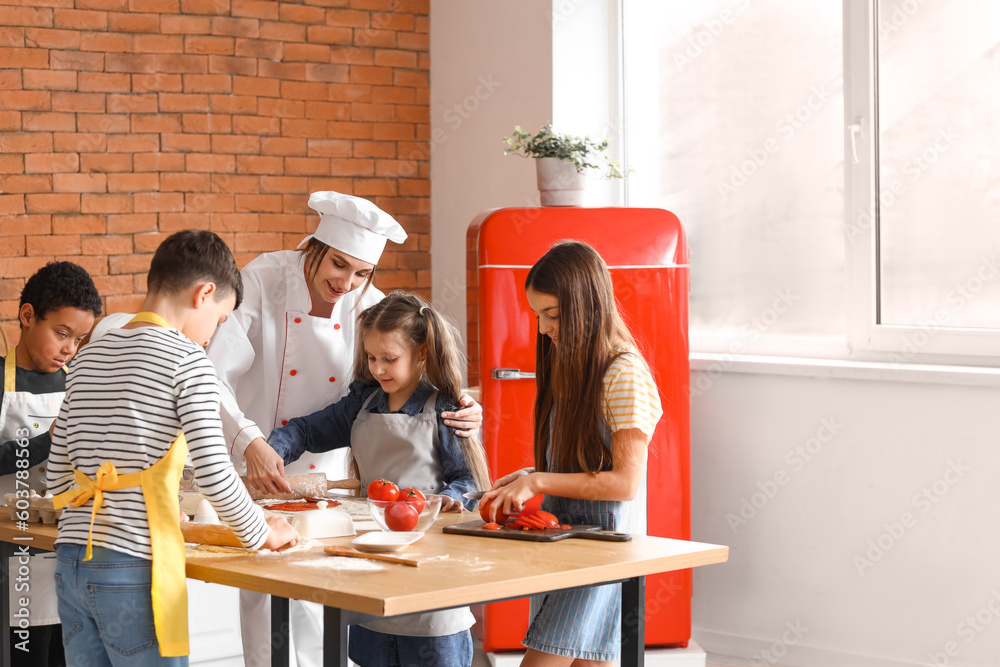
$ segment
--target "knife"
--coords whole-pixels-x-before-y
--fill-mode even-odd
[[[467,492],[463,494],[463,498],[479,500],[485,495],[486,491],[477,491],[473,492]]]

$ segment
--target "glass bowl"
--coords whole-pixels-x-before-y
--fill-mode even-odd
[[[373,519],[382,531],[404,531],[425,532],[431,525],[439,514],[443,498],[439,495],[427,495],[423,508],[418,512],[419,507],[415,504],[402,501],[383,501],[368,499],[369,510]],[[415,514],[416,523],[412,522]]]

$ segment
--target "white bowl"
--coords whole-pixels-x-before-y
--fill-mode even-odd
[[[420,539],[425,533],[416,531],[406,532],[392,532],[372,531],[359,536],[351,542],[358,550],[366,552],[387,552],[398,551]]]
[[[426,496],[423,509],[418,514],[417,523],[411,530],[415,532],[425,532],[439,515],[443,496],[431,494]],[[409,504],[402,501],[379,501],[369,498],[368,503],[371,516],[382,531],[393,532],[385,521],[385,512],[395,504]]]

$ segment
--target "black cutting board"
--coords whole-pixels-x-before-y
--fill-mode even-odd
[[[489,530],[482,527],[487,523],[481,519],[443,527],[442,531],[449,534],[468,535],[495,538],[543,542],[552,542],[570,538],[620,542],[632,541],[632,534],[602,530],[600,526],[592,525],[573,525],[569,530],[555,529],[522,530],[510,529]]]

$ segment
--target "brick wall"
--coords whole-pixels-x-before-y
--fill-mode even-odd
[[[17,298],[27,276],[53,259],[76,261],[92,274],[110,312],[137,309],[152,252],[166,234],[190,227],[215,230],[227,241],[241,266],[261,252],[294,248],[319,220],[306,204],[310,191],[330,189],[367,197],[395,216],[411,236],[400,250],[386,248],[375,282],[382,289],[406,288],[430,295],[428,0],[30,0],[0,0],[0,321],[9,338],[16,339]]]

